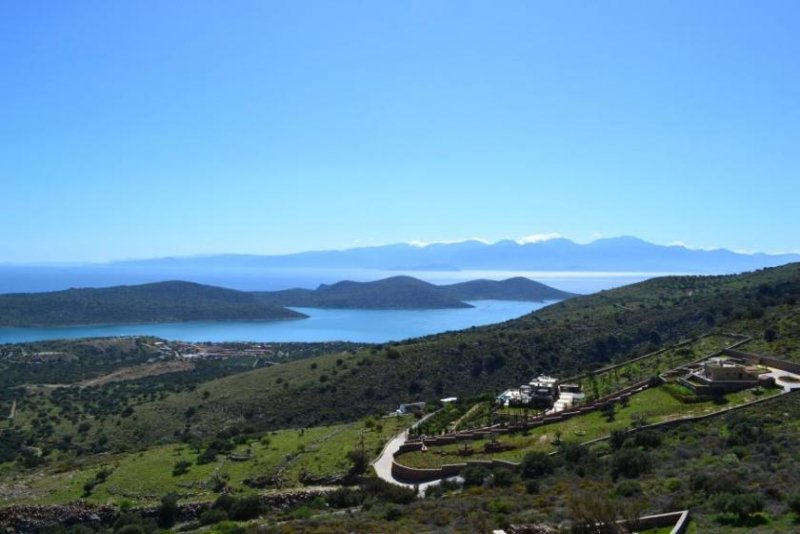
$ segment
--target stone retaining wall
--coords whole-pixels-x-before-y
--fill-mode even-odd
[[[505,460],[494,459],[492,460],[478,460],[455,464],[446,464],[441,467],[436,469],[414,468],[403,465],[393,461],[392,466],[392,476],[399,481],[409,483],[417,483],[428,482],[445,478],[456,476],[465,468],[473,466],[482,466],[491,469],[499,467],[504,467],[515,469],[519,466],[519,463]]]

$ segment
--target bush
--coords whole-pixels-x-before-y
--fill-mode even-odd
[[[635,446],[647,448],[656,448],[661,445],[662,437],[660,433],[654,430],[642,430],[633,434],[632,441]]]
[[[800,515],[800,493],[793,493],[788,496],[786,501],[788,506],[790,510],[796,514]]]
[[[455,480],[444,479],[437,484],[431,485],[426,488],[425,493],[425,498],[437,498],[441,497],[447,492],[461,489],[461,484]]]
[[[229,511],[236,499],[230,495],[224,494],[219,496],[213,504],[212,509],[222,510]]]
[[[531,494],[537,494],[539,491],[539,482],[536,480],[526,480],[525,485],[526,493]]]
[[[540,477],[552,473],[555,468],[555,464],[552,458],[544,452],[534,451],[526,454],[521,464],[521,471],[524,478],[531,478]]]
[[[511,469],[503,467],[497,467],[492,472],[492,482],[493,486],[500,487],[507,487],[513,484],[515,477],[515,473]]]
[[[354,475],[359,475],[365,473],[369,463],[369,459],[365,452],[359,449],[355,449],[347,452],[347,457],[352,465],[349,474]]]
[[[640,484],[638,482],[630,480],[626,480],[617,484],[615,488],[615,493],[620,496],[625,497],[631,497],[642,493],[642,489]]]
[[[725,513],[733,514],[737,517],[739,524],[744,523],[755,514],[764,509],[764,499],[760,494],[754,493],[744,493],[742,494],[721,494],[714,500],[714,504],[718,511]]]
[[[624,429],[615,429],[611,431],[609,438],[609,444],[613,450],[617,450],[621,448],[627,438],[627,431]]]
[[[230,507],[229,516],[232,520],[241,521],[253,519],[261,515],[265,510],[265,508],[258,496],[247,496],[235,500]]]
[[[461,471],[460,475],[464,480],[464,487],[480,486],[483,485],[487,478],[492,474],[490,470],[483,466],[469,466]]]
[[[387,482],[381,479],[371,478],[364,481],[361,485],[361,490],[365,496],[371,496],[378,500],[399,504],[408,504],[414,501],[417,495],[416,491],[413,489],[395,485]]]
[[[358,506],[363,502],[364,496],[360,489],[338,488],[338,489],[327,495],[326,501],[329,506],[333,508],[346,508]]]
[[[178,499],[175,494],[169,494],[162,497],[160,506],[158,510],[158,526],[162,528],[170,528],[175,524],[178,514],[178,508],[177,503]]]
[[[393,506],[388,508],[385,514],[385,519],[389,521],[395,521],[401,517],[402,517],[402,511],[398,508]]]
[[[621,475],[627,478],[635,478],[647,472],[650,468],[652,464],[652,460],[648,454],[636,448],[624,448],[615,453],[612,459],[612,475],[615,479]]]
[[[185,474],[189,471],[189,467],[193,464],[190,462],[185,460],[181,460],[176,463],[173,467],[172,476],[179,476]]]
[[[228,519],[228,513],[224,510],[211,508],[206,510],[199,515],[199,520],[202,525],[209,525],[218,523],[224,521]]]

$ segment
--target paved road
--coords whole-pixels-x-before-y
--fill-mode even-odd
[[[381,454],[372,464],[373,467],[378,477],[390,483],[409,488],[414,488],[415,485],[402,482],[394,478],[391,471],[392,463],[394,455],[405,441],[408,436],[409,430],[414,428],[436,413],[436,411],[420,419],[411,426],[391,439],[384,448]],[[438,484],[439,480],[422,483],[417,485],[420,495],[424,495],[424,492],[427,487]]]

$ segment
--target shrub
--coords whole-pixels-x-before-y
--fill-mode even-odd
[[[265,510],[265,508],[258,496],[247,496],[235,500],[231,506],[229,512],[229,517],[234,520],[241,521],[253,519],[261,515]]]
[[[218,523],[227,520],[228,518],[227,512],[224,510],[211,508],[206,510],[199,515],[199,520],[202,525],[209,525]]]
[[[224,494],[219,496],[213,504],[211,509],[217,509],[222,510],[229,511],[236,499],[230,495]]]
[[[374,478],[370,478],[361,483],[361,490],[365,496],[371,496],[378,500],[399,504],[408,504],[414,501],[417,495],[416,491],[413,489],[395,485],[387,482],[381,479]]]
[[[526,482],[525,480],[525,485],[526,493],[531,494],[537,494],[539,491],[539,482],[536,480],[527,480]]]
[[[191,462],[184,460],[176,462],[173,468],[172,476],[179,476],[185,474],[189,471],[189,467],[193,464]]]
[[[624,480],[616,485],[615,490],[616,494],[623,497],[631,497],[642,493],[642,489],[640,484],[638,482],[630,480]]]
[[[612,459],[612,475],[615,479],[620,475],[629,478],[635,478],[647,472],[650,468],[652,464],[652,460],[648,454],[636,448],[624,448],[615,453]]]
[[[659,447],[662,441],[662,437],[660,433],[654,430],[642,430],[633,434],[632,441],[635,446],[647,448],[654,448]]]
[[[462,470],[460,474],[464,481],[464,487],[480,486],[483,485],[487,478],[491,475],[491,471],[487,468],[483,466],[469,466]]]
[[[385,515],[385,519],[389,521],[395,521],[402,516],[402,512],[399,508],[392,506],[387,509]]]
[[[177,503],[178,499],[175,494],[169,494],[162,497],[160,506],[157,512],[158,516],[158,526],[162,528],[170,528],[175,524],[178,514],[178,508]]]
[[[425,498],[439,498],[449,491],[459,490],[462,486],[458,481],[445,479],[437,484],[431,485],[426,488],[425,493]]]
[[[555,465],[553,459],[545,453],[537,451],[533,451],[526,454],[521,464],[521,469],[523,477],[530,478],[540,477],[544,475],[552,473],[555,469]]]
[[[497,467],[492,472],[492,482],[494,486],[499,487],[507,487],[513,484],[515,477],[515,473],[511,469],[503,467]]]
[[[627,431],[624,429],[615,429],[611,431],[609,438],[609,443],[612,449],[616,450],[621,449],[627,437]]]
[[[739,523],[743,523],[755,514],[763,510],[764,506],[764,499],[760,494],[754,493],[744,493],[742,494],[721,494],[714,500],[714,504],[719,512],[734,514],[737,518]]]
[[[788,506],[790,510],[796,514],[800,515],[800,493],[793,493],[788,496],[786,501]]]
[[[326,499],[329,506],[333,508],[346,508],[358,506],[363,502],[364,496],[360,489],[339,488],[333,492],[328,494]]]
[[[366,470],[369,464],[369,459],[365,452],[359,449],[355,449],[347,452],[347,457],[351,464],[350,474],[353,475],[363,474]]]

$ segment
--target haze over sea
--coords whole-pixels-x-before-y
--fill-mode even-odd
[[[173,340],[198,341],[292,341],[301,342],[326,341],[383,342],[427,335],[500,322],[516,318],[547,305],[548,303],[487,300],[470,302],[476,307],[467,309],[421,310],[334,310],[295,308],[308,315],[309,319],[286,321],[235,321],[71,326],[67,327],[25,328],[0,327],[0,344],[51,339],[133,335],[151,335]],[[566,291],[585,294],[640,281],[661,273],[646,273],[478,271],[403,271],[304,269],[269,269],[239,268],[186,270],[158,268],[93,266],[33,267],[1,266],[0,271],[0,293],[53,291],[76,287],[99,287],[152,282],[177,279],[242,290],[273,290],[294,287],[314,288],[321,284],[344,280],[367,281],[405,274],[438,284],[454,283],[482,278],[497,279],[524,276]]]

